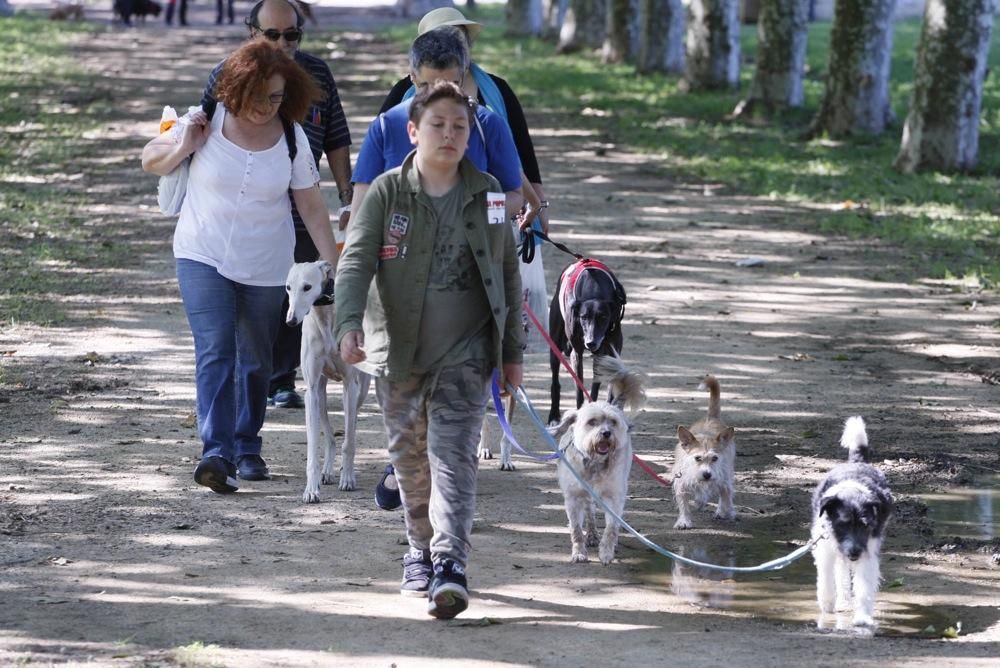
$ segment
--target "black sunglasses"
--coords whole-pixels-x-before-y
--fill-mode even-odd
[[[303,34],[303,31],[296,29],[288,29],[284,31],[281,31],[274,29],[261,30],[262,33],[268,40],[276,42],[282,37],[289,43],[298,42],[301,38]]]

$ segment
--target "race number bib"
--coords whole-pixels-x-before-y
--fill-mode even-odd
[[[506,193],[487,192],[487,214],[489,224],[502,224],[506,223]]]

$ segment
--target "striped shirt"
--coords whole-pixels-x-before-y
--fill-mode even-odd
[[[323,92],[325,96],[323,100],[311,106],[305,119],[300,123],[307,136],[310,148],[318,169],[323,155],[329,151],[352,145],[348,126],[334,78],[329,68],[323,60],[297,49],[294,59],[313,79]],[[202,107],[207,102],[214,102],[214,87],[224,64],[224,60],[214,68],[209,77],[202,97]],[[296,228],[304,230],[304,225],[292,199],[293,218]]]

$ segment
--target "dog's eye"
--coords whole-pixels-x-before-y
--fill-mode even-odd
[[[702,463],[702,456],[695,456],[695,461],[700,463],[701,461]]]
[[[304,292],[308,292],[311,291],[313,286],[309,284],[304,284],[303,286],[303,290]]]
[[[292,290],[291,286],[289,285],[287,285],[285,286],[286,292],[291,292]]]
[[[600,421],[598,419],[594,418],[595,419],[591,419],[587,422],[587,426],[593,427],[598,425]]]
[[[713,455],[711,459],[711,460],[713,463],[718,461],[719,457],[717,455]]]

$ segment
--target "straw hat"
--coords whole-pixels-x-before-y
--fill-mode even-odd
[[[451,7],[442,7],[431,11],[423,16],[418,25],[418,36],[436,28],[443,26],[456,26],[465,27],[471,39],[475,39],[482,29],[482,25],[478,23],[467,19],[458,9]]]

